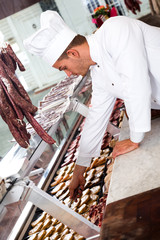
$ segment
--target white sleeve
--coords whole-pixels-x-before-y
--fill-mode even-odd
[[[136,141],[143,139],[144,132],[150,131],[151,127],[151,118],[150,114],[151,104],[151,89],[147,58],[144,41],[144,37],[141,29],[137,20],[126,18],[128,17],[121,17],[112,21],[110,25],[110,40],[109,44],[110,54],[112,55],[115,67],[122,81],[124,92],[123,92],[126,109],[127,113],[129,117],[129,125],[131,133],[131,138]],[[135,137],[136,133],[139,133],[139,137]],[[115,31],[112,31],[114,27]],[[140,138],[140,133],[142,134]]]
[[[141,132],[136,132],[130,131],[130,140],[135,143],[139,143],[143,140],[145,133]]]
[[[112,112],[114,105],[116,99],[108,93],[107,94],[107,90],[101,88],[96,86],[95,88],[94,84],[92,85],[93,90],[91,104],[91,108],[89,108],[89,111],[87,116],[85,122],[80,141],[80,145],[78,157],[76,164],[81,165],[88,167],[90,165],[91,159],[92,157],[96,157],[100,155],[101,146],[103,137],[109,121],[110,116]]]

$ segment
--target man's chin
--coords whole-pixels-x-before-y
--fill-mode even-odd
[[[80,75],[84,77],[85,76],[86,76],[89,70],[88,68],[88,70],[80,74]]]

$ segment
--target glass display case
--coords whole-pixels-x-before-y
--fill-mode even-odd
[[[48,133],[56,140],[56,144],[50,145],[41,140],[39,136],[35,135],[31,140],[29,149],[23,149],[16,144],[8,153],[3,160],[6,164],[10,164],[11,170],[12,171],[7,174],[12,176],[7,179],[10,179],[10,184],[8,188],[10,191],[17,181],[21,180],[26,179],[32,176],[34,171],[40,172],[41,166],[43,173],[37,185],[38,189],[45,191],[49,187],[50,182],[58,168],[67,149],[84,117],[76,112],[69,111],[65,112],[62,118],[48,130]],[[31,202],[27,202],[22,212],[10,234],[8,239],[23,239],[25,232],[29,225],[32,218],[33,218],[36,208]],[[82,91],[88,77],[83,78],[75,90],[71,97],[86,105],[89,101],[91,96],[91,85],[89,85],[88,90]],[[5,207],[5,200],[10,198],[9,195],[8,191],[4,198],[1,202],[1,211],[3,206]],[[9,201],[11,200],[6,200],[6,202]],[[13,165],[15,167],[11,167]],[[8,198],[6,197],[8,194]],[[16,190],[15,193],[16,196]]]

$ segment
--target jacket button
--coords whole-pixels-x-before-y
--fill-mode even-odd
[[[156,102],[156,100],[153,101]]]
[[[114,86],[114,83],[112,83],[112,86]]]
[[[98,68],[101,66],[97,65]]]

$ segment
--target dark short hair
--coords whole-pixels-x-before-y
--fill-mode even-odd
[[[78,36],[77,34],[65,50],[58,59],[57,61],[59,61],[65,58],[68,58],[67,51],[72,48],[76,46],[84,44],[86,42],[86,38],[83,36],[78,34]]]

